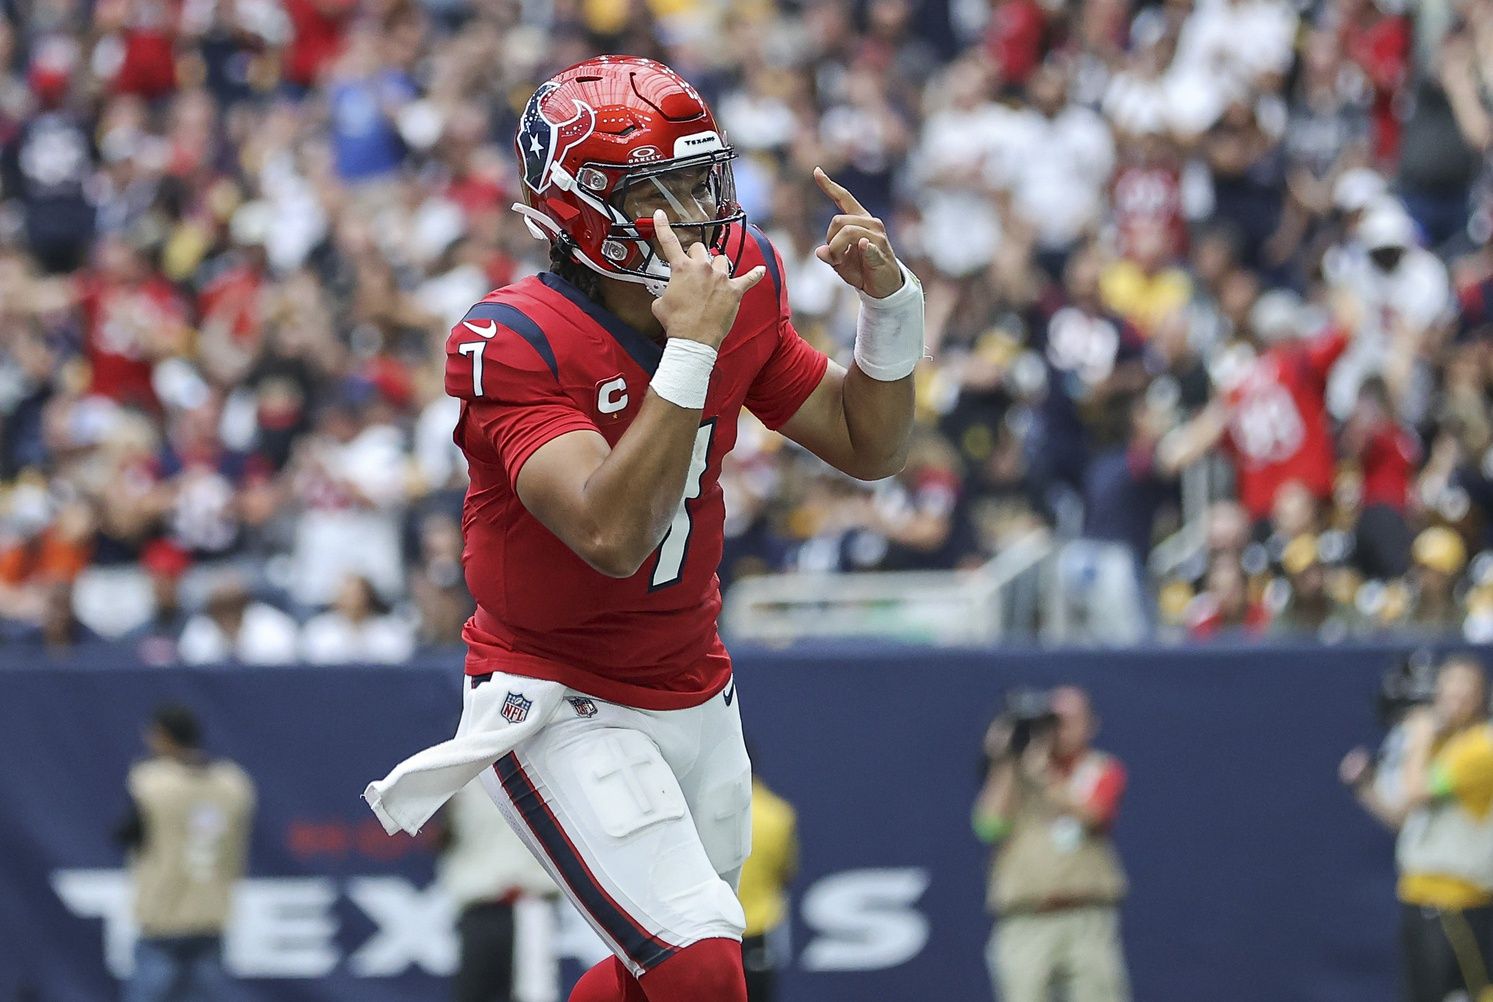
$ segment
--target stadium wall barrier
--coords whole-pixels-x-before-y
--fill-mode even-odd
[[[783,997],[788,1002],[972,1002],[991,998],[982,956],[991,925],[982,907],[986,853],[969,832],[983,730],[1008,685],[1074,682],[1089,687],[1104,723],[1098,744],[1122,758],[1131,776],[1115,835],[1133,886],[1122,929],[1138,1002],[1391,1002],[1397,979],[1391,838],[1360,811],[1336,780],[1336,765],[1349,746],[1378,739],[1372,700],[1380,675],[1402,651],[1386,647],[1151,650],[1124,652],[958,651],[847,647],[737,652],[738,691],[758,771],[798,808],[802,854]],[[166,699],[186,701],[202,715],[209,748],[238,760],[258,782],[260,802],[250,867],[228,953],[245,998],[281,1002],[381,1002],[446,996],[439,977],[455,963],[448,908],[432,887],[432,839],[387,838],[358,797],[364,785],[401,757],[451,733],[459,704],[456,655],[404,668],[162,670],[120,665],[18,667],[0,675],[0,1000],[112,1000],[131,956],[127,890],[111,833],[125,809],[124,777],[151,709]],[[568,978],[597,945],[574,919],[557,934]]]

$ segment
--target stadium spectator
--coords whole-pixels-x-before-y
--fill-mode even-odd
[[[1270,609],[1269,629],[1272,633],[1299,638],[1315,638],[1329,642],[1344,639],[1351,624],[1347,616],[1335,600],[1331,591],[1327,568],[1321,557],[1321,543],[1316,535],[1301,534],[1285,545],[1279,561],[1284,577],[1275,580],[1267,594],[1267,605]]]
[[[871,499],[865,511],[864,527],[884,542],[884,550],[874,564],[880,570],[919,570],[952,569],[968,558],[976,547],[968,512],[964,476],[959,457],[941,436],[928,434],[916,436],[910,444],[906,468],[890,480]]]
[[[11,107],[33,103],[9,136],[0,155],[0,177],[7,199],[19,200],[27,247],[43,271],[60,274],[74,271],[86,260],[94,233],[95,211],[87,192],[97,155],[86,116],[69,105],[70,92],[80,58],[76,41],[59,35],[40,39],[31,54],[28,76],[31,101],[11,102]],[[15,59],[14,48],[7,53]]]
[[[0,615],[12,631],[39,627],[46,617],[49,593],[71,584],[86,566],[91,556],[88,540],[92,530],[91,517],[86,505],[70,505],[54,510],[52,502],[41,484],[23,481],[11,491],[0,541]]]
[[[39,616],[33,628],[20,631],[15,640],[21,645],[28,645],[40,648],[48,657],[63,658],[78,654],[79,647],[97,640],[98,636],[79,620],[73,606],[73,589],[68,583],[52,583],[41,590]]]
[[[1084,488],[1084,528],[1081,538],[1065,546],[1059,564],[1064,593],[1076,622],[1069,627],[1070,638],[1112,645],[1134,644],[1145,637],[1153,620],[1146,567],[1158,516],[1173,498],[1176,469],[1160,465],[1156,448],[1173,417],[1171,409],[1143,397],[1130,403],[1130,437],[1096,456],[1087,469]]]
[[[414,632],[411,626],[382,602],[368,579],[351,573],[340,584],[330,609],[310,619],[301,630],[302,658],[312,664],[334,664],[357,663],[388,664],[404,662],[414,648]]]
[[[401,433],[390,421],[391,409],[375,398],[379,391],[367,385],[351,387],[320,414],[315,431],[301,440],[291,462],[292,497],[303,512],[297,521],[293,557],[297,569],[294,588],[295,599],[307,607],[328,603],[345,573],[362,572],[384,595],[397,596],[404,591],[399,535],[406,485]]]
[[[1407,572],[1411,537],[1406,519],[1413,472],[1422,452],[1419,440],[1398,419],[1387,387],[1380,377],[1370,377],[1361,385],[1357,405],[1342,429],[1339,440],[1343,459],[1356,464],[1360,483],[1354,563],[1369,577],[1382,579],[1400,577]]]
[[[246,584],[234,575],[219,583],[210,592],[202,609],[186,622],[178,642],[179,657],[188,666],[232,662],[250,665],[287,664],[294,662],[299,655],[299,630],[295,620],[286,613],[266,603],[254,600]]]
[[[1118,905],[1126,893],[1126,879],[1110,837],[1127,779],[1121,762],[1091,746],[1099,723],[1084,690],[1064,686],[1045,696],[1041,713],[1009,711],[993,721],[984,741],[989,770],[972,815],[977,836],[996,847],[987,902],[998,919],[985,956],[997,996],[1005,1002],[1045,1002],[1056,983],[1063,983],[1072,1002],[1123,1002],[1130,997],[1127,973],[1119,936]]]
[[[182,595],[181,580],[190,565],[190,558],[163,540],[149,545],[140,562],[149,577],[150,599],[150,612],[145,620],[121,638],[134,644],[134,651],[143,663],[154,666],[170,665],[178,661],[177,641],[184,631],[188,617]]]
[[[1367,749],[1355,749],[1343,759],[1339,775],[1367,812],[1398,834],[1396,857],[1408,1002],[1438,1002],[1460,992],[1485,992],[1493,947],[1493,817],[1493,727],[1489,723],[1487,676],[1481,663],[1468,655],[1449,658],[1438,671],[1433,704],[1413,709],[1403,722],[1404,746],[1398,756],[1377,767]]]
[[[1099,280],[1104,306],[1124,319],[1145,335],[1152,335],[1169,315],[1183,308],[1192,297],[1191,281],[1186,271],[1175,264],[1173,258],[1177,252],[1169,229],[1164,222],[1154,219],[1130,220],[1126,233],[1124,255],[1108,265]]]
[[[778,998],[777,981],[787,959],[784,941],[790,912],[788,890],[798,868],[798,843],[796,813],[791,805],[767,786],[754,770],[752,782],[752,852],[743,866],[738,894],[747,920],[742,943],[748,1002],[774,1002]]]
[[[1045,383],[1032,434],[1031,478],[1035,489],[1054,507],[1062,503],[1054,494],[1082,492],[1085,474],[1095,448],[1121,436],[1116,433],[1116,402],[1123,407],[1124,393],[1142,387],[1146,378],[1142,367],[1143,333],[1135,324],[1122,318],[1104,298],[1102,265],[1096,253],[1081,248],[1067,260],[1061,295],[1054,295],[1031,346],[1041,353],[1046,366]]]
[[[1447,527],[1437,526],[1425,530],[1417,536],[1411,548],[1412,566],[1408,601],[1404,603],[1404,623],[1414,629],[1436,632],[1454,632],[1461,625],[1462,611],[1455,594],[1458,578],[1467,562],[1465,543],[1455,531]]]
[[[1010,123],[1009,177],[1002,179],[1010,189],[1012,212],[1034,232],[1036,252],[1050,274],[1059,275],[1068,253],[1084,235],[1097,230],[1115,161],[1114,141],[1102,118],[1087,106],[1069,100],[1070,74],[1055,60],[1048,61],[1026,83],[1031,107]]]
[[[417,614],[417,640],[424,645],[440,645],[459,635],[462,626],[474,611],[474,603],[467,589],[462,570],[462,539],[459,522],[455,516],[437,512],[426,515],[420,526],[419,556],[411,583],[411,595]]]
[[[1474,37],[1469,27],[1473,19],[1452,16],[1448,18],[1419,18],[1416,43],[1419,59],[1411,71],[1409,111],[1402,128],[1397,181],[1407,209],[1434,249],[1462,236],[1468,220],[1470,190],[1484,166],[1484,153],[1472,144],[1479,139],[1466,97],[1473,81],[1468,48]],[[1463,135],[1464,122],[1472,128],[1472,136]],[[1479,7],[1469,5],[1469,15],[1481,12]],[[1446,24],[1453,17],[1457,23]]]
[[[129,869],[133,892],[133,917],[139,930],[133,972],[123,994],[124,1002],[169,1002],[226,998],[231,990],[222,961],[222,945],[234,889],[245,872],[256,797],[254,784],[239,766],[227,759],[211,759],[203,749],[200,722],[191,709],[171,704],[156,710],[145,736],[151,756],[131,767],[128,777],[129,810],[116,835],[129,854]]]
[[[1430,252],[1416,245],[1413,220],[1397,202],[1384,201],[1372,206],[1354,228],[1354,246],[1331,278],[1335,290],[1356,322],[1354,341],[1334,369],[1328,387],[1328,403],[1334,418],[1347,419],[1363,380],[1372,375],[1383,376],[1399,413],[1417,422],[1428,408],[1428,378],[1423,357],[1430,347],[1429,341],[1449,319],[1453,304],[1445,265]]]
[[[1189,635],[1195,639],[1230,638],[1262,634],[1268,624],[1268,613],[1264,606],[1250,594],[1250,583],[1238,556],[1230,552],[1218,552],[1210,560],[1203,589],[1186,608],[1185,621]]]

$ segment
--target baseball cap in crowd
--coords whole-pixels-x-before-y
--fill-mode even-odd
[[[1316,536],[1311,534],[1304,534],[1296,537],[1286,544],[1281,554],[1280,563],[1288,575],[1294,576],[1303,572],[1313,565],[1320,562],[1319,546]]]
[[[1459,573],[1467,562],[1466,547],[1460,535],[1450,528],[1438,526],[1426,529],[1417,536],[1412,546],[1412,556],[1415,563],[1448,576],[1453,576]]]
[[[50,35],[42,38],[34,43],[26,79],[32,91],[43,105],[54,106],[61,103],[68,93],[70,82],[79,58],[78,45],[72,38],[59,35]]]
[[[229,234],[234,244],[243,247],[263,246],[267,240],[273,225],[273,211],[270,205],[263,201],[254,200],[243,203],[234,210],[229,222]]]
[[[1381,249],[1403,249],[1416,245],[1416,233],[1414,221],[1397,202],[1383,202],[1373,206],[1358,224],[1356,234],[1361,244],[1370,251]]]
[[[192,564],[192,558],[186,551],[167,539],[156,539],[142,548],[140,564],[150,574],[164,577],[177,578],[184,574]]]
[[[1344,213],[1360,212],[1387,193],[1387,182],[1380,174],[1369,168],[1356,168],[1342,173],[1333,186],[1332,199],[1334,207]]]
[[[1300,296],[1288,289],[1275,289],[1259,296],[1249,313],[1249,326],[1254,335],[1266,343],[1272,343],[1290,339],[1298,335],[1301,330],[1303,301]]]

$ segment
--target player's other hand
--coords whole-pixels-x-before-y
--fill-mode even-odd
[[[815,255],[833,268],[844,282],[874,298],[885,298],[898,290],[903,282],[902,272],[887,237],[884,223],[869,213],[848,190],[834,181],[821,168],[815,167],[814,180],[841,212],[829,224],[825,243],[816,248]]]
[[[653,216],[654,228],[660,251],[670,270],[670,278],[664,293],[652,303],[652,311],[670,337],[679,337],[718,347],[735,321],[743,295],[763,278],[767,270],[760,265],[741,276],[732,278],[726,258],[711,255],[702,243],[693,243],[687,253],[673,232],[663,211],[658,209]]]

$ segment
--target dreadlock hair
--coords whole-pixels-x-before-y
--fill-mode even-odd
[[[590,300],[598,304],[602,304],[601,277],[590,269],[574,260],[571,253],[574,244],[569,237],[562,234],[558,239],[551,243],[549,261],[552,272],[572,285]]]

